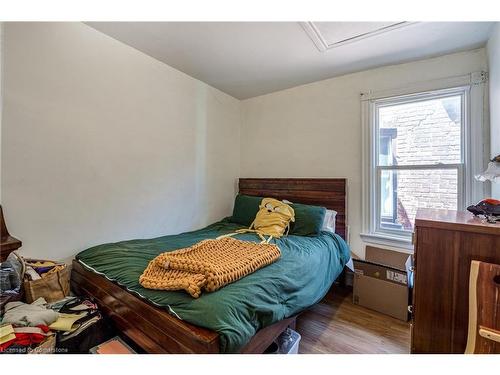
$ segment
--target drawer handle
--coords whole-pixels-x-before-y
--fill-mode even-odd
[[[414,310],[414,309],[413,305],[409,305],[408,308],[408,312],[412,314],[413,314]]]
[[[493,329],[482,327],[479,330],[479,335],[487,339],[500,343],[500,331],[495,330]]]
[[[496,283],[498,285],[500,285],[500,275],[496,275],[495,277],[494,275],[493,282]]]

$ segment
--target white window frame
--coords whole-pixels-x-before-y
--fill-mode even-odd
[[[413,247],[411,241],[411,233],[397,230],[383,229],[380,225],[380,176],[381,170],[408,169],[456,169],[458,176],[458,209],[463,210],[468,205],[474,203],[488,195],[490,186],[476,181],[473,176],[483,171],[486,165],[489,153],[487,138],[486,110],[484,106],[485,84],[487,80],[487,72],[476,72],[464,76],[447,78],[415,84],[410,87],[378,92],[370,92],[361,94],[362,118],[362,156],[363,160],[362,207],[363,219],[361,237],[365,242],[373,243],[411,250]],[[378,166],[378,108],[388,105],[392,105],[458,95],[462,95],[462,150],[461,163],[455,164],[416,165],[400,166]]]

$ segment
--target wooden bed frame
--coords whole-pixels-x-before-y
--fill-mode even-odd
[[[71,287],[76,294],[89,296],[96,301],[104,315],[111,319],[120,331],[148,353],[219,353],[219,335],[215,332],[183,321],[169,314],[167,310],[153,305],[102,276],[85,268],[75,260],[73,264]],[[239,193],[248,195],[273,197],[299,203],[318,205],[337,211],[336,232],[347,241],[347,192],[346,179],[338,178],[334,179],[274,178],[240,178],[239,183]],[[246,346],[242,348],[241,353],[261,353],[288,327],[294,327],[297,316],[293,316],[261,329],[252,338]]]

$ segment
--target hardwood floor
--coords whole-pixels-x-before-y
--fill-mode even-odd
[[[410,341],[410,332],[409,323],[404,322],[368,309],[352,304],[352,294],[350,290],[338,287],[334,287],[321,303],[301,314],[297,320],[296,330],[302,335],[299,347],[299,353],[310,354],[350,354],[379,353],[409,353]]]

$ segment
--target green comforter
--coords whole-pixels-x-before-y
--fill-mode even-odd
[[[80,252],[76,257],[81,263],[132,291],[154,304],[165,308],[178,317],[193,324],[211,329],[220,334],[220,352],[238,352],[260,328],[264,327],[297,313],[320,301],[343,269],[350,256],[348,245],[337,235],[322,231],[318,236],[308,237],[290,235],[278,240],[273,240],[281,249],[281,257],[278,261],[251,274],[213,293],[204,293],[196,300],[184,291],[161,291],[145,289],[139,283],[138,279],[150,261],[160,253],[186,247],[207,238],[214,238],[222,234],[229,233],[242,227],[225,219],[198,231],[149,239],[141,239],[101,245]],[[254,233],[235,236],[239,239],[260,241]]]

